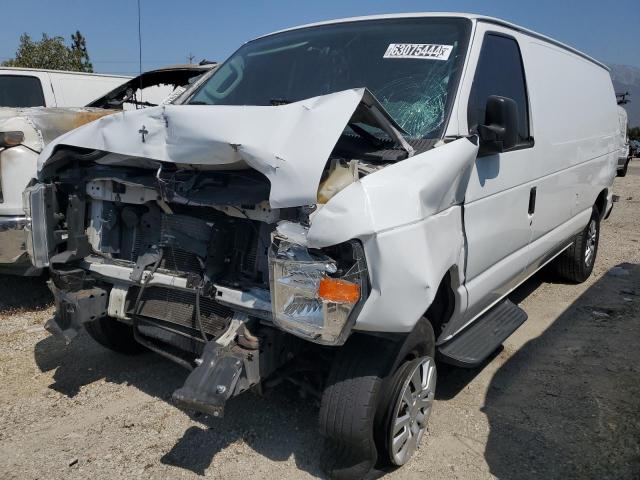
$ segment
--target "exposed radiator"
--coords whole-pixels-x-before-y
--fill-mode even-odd
[[[195,305],[196,297],[195,293],[160,287],[150,287],[145,288],[138,311],[139,315],[148,319],[155,319],[179,325],[190,329],[199,330],[195,317]],[[233,316],[233,312],[229,309],[208,298],[200,297],[200,309],[202,326],[206,333],[216,337],[223,333]],[[129,293],[129,305],[132,310],[138,294],[138,288],[132,288]]]
[[[180,249],[169,247],[165,247],[163,257],[159,267],[161,269],[185,273],[201,273],[203,268],[202,267],[198,256],[192,253]]]

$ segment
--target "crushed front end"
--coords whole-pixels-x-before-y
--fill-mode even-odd
[[[368,275],[362,246],[356,239],[322,250],[307,249],[305,238],[311,207],[269,208],[269,181],[255,170],[203,170],[129,159],[109,153],[68,148],[56,152],[65,159],[44,174],[42,181],[25,190],[24,205],[29,220],[27,249],[36,267],[50,269],[50,287],[55,296],[56,314],[46,328],[70,341],[86,325],[102,325],[114,322],[124,325],[138,343],[192,370],[183,387],[174,392],[174,400],[183,406],[220,416],[226,399],[255,386],[302,355],[322,354],[323,345],[340,345],[346,340],[368,292]]]

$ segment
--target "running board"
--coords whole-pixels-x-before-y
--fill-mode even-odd
[[[438,347],[439,357],[446,363],[462,367],[470,368],[477,367],[497,349],[512,333],[526,321],[527,317],[526,312],[509,300],[505,299],[493,307],[474,322],[467,328],[446,343]]]

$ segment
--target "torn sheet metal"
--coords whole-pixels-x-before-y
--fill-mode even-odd
[[[331,152],[346,126],[352,120],[378,126],[399,143],[410,155],[414,152],[401,135],[402,131],[367,89],[353,89],[279,106],[231,106],[169,105],[137,111],[119,113],[99,120],[67,134],[48,145],[39,158],[39,170],[59,145],[66,145],[106,151],[122,155],[205,168],[231,169],[254,168],[267,177],[271,183],[270,202],[272,208],[279,208],[315,204],[321,175]]]
[[[458,279],[464,278],[464,238],[461,206],[468,180],[478,148],[470,139],[462,138],[390,166],[348,186],[338,193],[324,206],[313,214],[306,240],[310,248],[322,248],[356,238],[363,242],[370,270],[371,292],[354,328],[361,330],[380,331],[410,331],[432,302],[441,279],[452,267]]]
[[[338,193],[321,209],[313,215],[308,237],[309,247],[321,248],[349,240],[377,234],[423,220],[452,206],[462,203],[472,166],[477,154],[478,146],[465,137],[391,165],[348,186]]]

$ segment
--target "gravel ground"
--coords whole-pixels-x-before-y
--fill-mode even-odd
[[[547,271],[539,273],[511,295],[529,313],[529,320],[505,343],[504,348],[481,368],[472,371],[440,366],[438,391],[429,432],[414,459],[403,468],[389,474],[388,478],[484,479],[640,478],[640,167],[640,160],[632,161],[627,178],[616,179],[615,192],[621,197],[610,219],[603,224],[600,249],[593,277],[580,286],[558,283]],[[171,405],[171,393],[185,380],[185,371],[152,353],[129,359],[101,348],[83,333],[68,347],[42,330],[43,322],[52,315],[51,297],[41,280],[0,276],[0,478],[30,479],[59,478],[198,478],[202,476],[228,479],[309,478],[321,476],[318,463],[322,441],[316,432],[317,406],[292,389],[281,388],[262,398],[248,393],[230,401],[224,420],[186,413]]]

